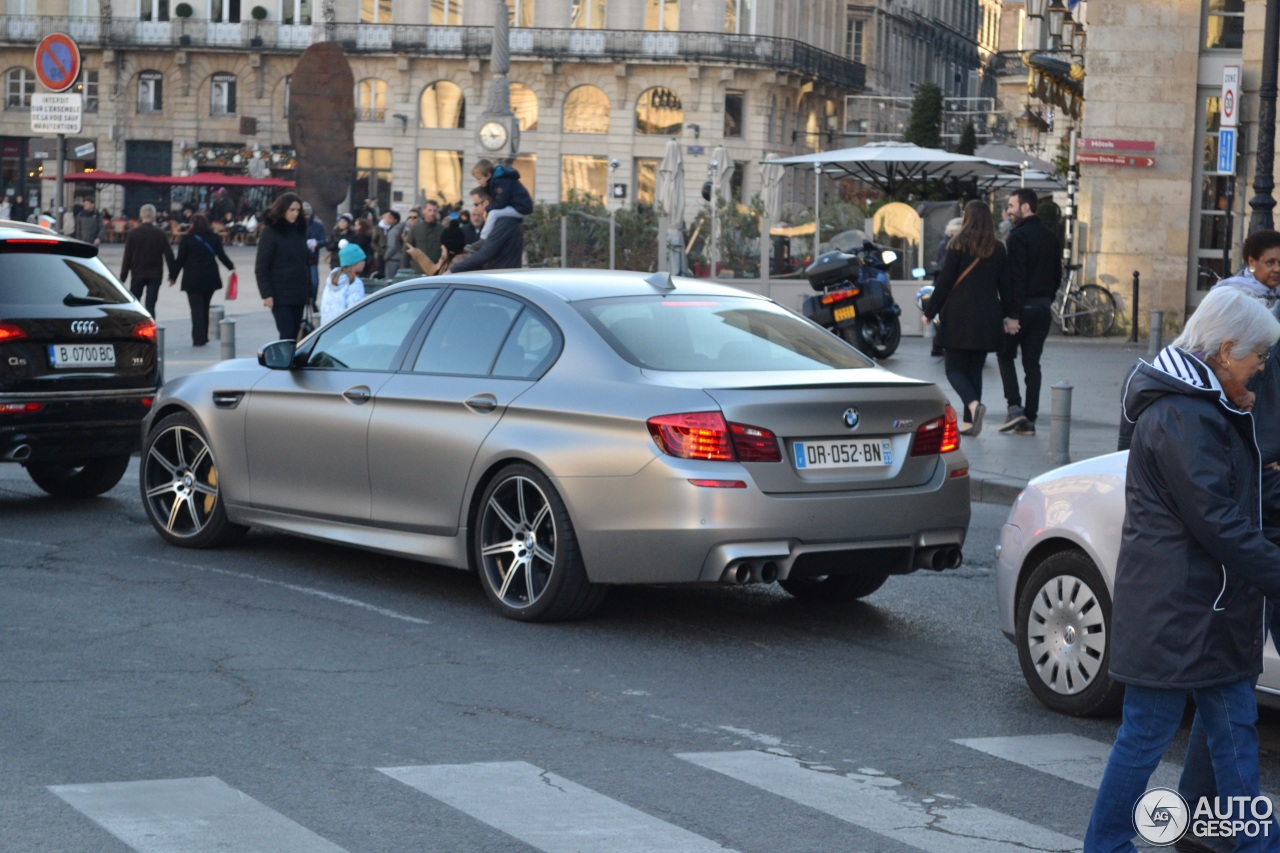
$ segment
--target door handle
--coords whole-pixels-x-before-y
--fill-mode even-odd
[[[355,386],[344,391],[342,396],[352,403],[359,405],[366,403],[373,397],[371,391],[368,387],[362,386]]]
[[[478,413],[486,414],[495,410],[498,405],[496,398],[490,394],[485,393],[478,394],[466,399],[463,403],[470,409]]]

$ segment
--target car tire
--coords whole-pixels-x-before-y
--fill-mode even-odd
[[[1031,571],[1019,597],[1016,612],[1015,640],[1023,676],[1035,697],[1052,711],[1075,716],[1110,716],[1121,710],[1124,686],[1109,677],[1111,610],[1110,594],[1097,567],[1085,553],[1074,549],[1050,554]]]
[[[169,543],[187,548],[211,548],[228,544],[243,536],[248,528],[228,521],[220,489],[216,459],[198,422],[188,413],[178,413],[166,417],[153,426],[144,439],[140,477],[141,496],[147,516],[159,534]]]
[[[96,497],[112,489],[122,478],[130,462],[130,454],[118,456],[88,460],[76,465],[62,463],[34,462],[25,464],[28,474],[37,486],[54,497],[75,499]]]
[[[856,574],[826,575],[795,577],[779,580],[779,585],[787,592],[795,598],[807,601],[830,603],[841,603],[857,600],[870,595],[876,591],[885,583],[889,576],[887,572],[865,571]]]
[[[494,607],[505,617],[525,622],[551,622],[584,618],[602,604],[608,589],[589,581],[569,515],[563,502],[546,476],[528,464],[513,464],[500,471],[488,485],[478,506],[473,545],[473,560],[486,593]]]

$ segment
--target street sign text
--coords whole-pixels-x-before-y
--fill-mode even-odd
[[[1155,145],[1154,141],[1089,138],[1079,138],[1077,142],[1077,148],[1082,151],[1093,150],[1122,151],[1155,151]]]
[[[1153,167],[1156,161],[1153,157],[1118,154],[1107,154],[1085,153],[1077,153],[1077,162],[1081,164],[1094,164],[1133,167]]]
[[[82,126],[82,111],[83,97],[78,93],[62,94],[40,93],[33,93],[31,97],[31,128],[33,133],[80,133]]]

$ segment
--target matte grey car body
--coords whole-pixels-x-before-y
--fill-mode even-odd
[[[174,544],[202,546],[224,542],[223,528],[263,527],[482,572],[490,556],[563,565],[582,575],[577,604],[535,609],[542,587],[504,567],[486,587],[499,610],[517,619],[554,619],[583,615],[599,602],[586,592],[614,584],[779,581],[796,595],[859,598],[892,574],[957,565],[969,520],[967,461],[959,449],[914,455],[922,430],[954,426],[954,416],[936,385],[887,372],[818,327],[758,295],[695,280],[647,278],[635,273],[554,270],[447,276],[401,283],[364,301],[299,344],[273,343],[256,361],[232,360],[166,384],[147,423],[142,491],[152,522]],[[737,443],[731,459],[682,458],[664,451],[650,419],[676,413],[705,415],[775,436],[780,460],[746,462]],[[795,441],[834,441],[876,438],[888,459],[856,468],[800,468],[794,457]],[[820,368],[807,354],[818,351],[848,368]],[[698,323],[727,338],[722,345],[693,334]],[[502,481],[517,510],[504,511]],[[790,359],[807,369],[769,369]],[[155,444],[168,418],[170,438]],[[502,580],[528,589],[517,597]],[[488,519],[502,536],[481,532]]]
[[[1025,680],[1038,699],[1057,712],[1088,716],[1118,712],[1124,691],[1108,676],[1111,596],[1125,513],[1125,485],[1128,451],[1088,459],[1047,472],[1032,480],[1014,503],[997,545],[996,587],[1000,629],[1016,645]],[[1273,642],[1264,645],[1264,670],[1257,687],[1259,703],[1280,707],[1280,662]]]

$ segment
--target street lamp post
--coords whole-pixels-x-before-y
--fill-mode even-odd
[[[1255,194],[1250,200],[1251,213],[1249,234],[1274,228],[1273,211],[1276,201],[1272,194],[1274,189],[1274,155],[1277,91],[1277,63],[1280,38],[1280,0],[1267,0],[1265,11],[1263,53],[1259,96],[1257,154],[1253,186]]]

